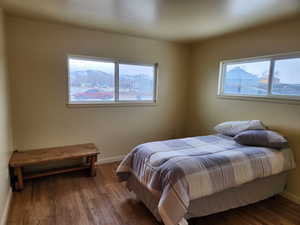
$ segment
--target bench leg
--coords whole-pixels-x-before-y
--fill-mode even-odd
[[[24,187],[23,176],[22,172],[22,168],[21,167],[17,167],[16,166],[15,171],[17,177],[16,188],[17,191],[21,191]]]
[[[96,176],[96,167],[97,155],[93,156],[91,156],[89,162],[90,160],[90,176]]]

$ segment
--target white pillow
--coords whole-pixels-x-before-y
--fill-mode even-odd
[[[248,130],[264,130],[266,129],[262,122],[259,120],[249,120],[247,121],[230,121],[221,123],[214,127],[215,131],[216,131],[219,133],[230,136],[234,136],[243,131]]]

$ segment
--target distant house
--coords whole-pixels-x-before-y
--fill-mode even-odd
[[[257,76],[250,73],[249,73],[240,67],[236,67],[226,73],[225,88],[228,91],[235,93],[240,93],[244,91],[246,91],[242,89],[244,89],[248,87],[255,86],[259,83],[259,79]]]

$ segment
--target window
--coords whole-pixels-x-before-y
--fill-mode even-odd
[[[221,62],[219,85],[219,90],[218,94],[221,96],[242,97],[256,97],[271,98],[300,99],[300,54],[295,54],[291,55],[278,55],[241,60],[227,61]]]
[[[69,72],[68,75],[68,90],[69,104],[92,104],[141,103],[156,103],[156,91],[157,69],[155,64],[151,65],[124,63],[112,60],[106,60],[95,58],[71,56],[68,59]]]

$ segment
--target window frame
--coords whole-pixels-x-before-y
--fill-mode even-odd
[[[300,58],[300,52],[294,52],[290,53],[285,53],[277,54],[262,56],[246,58],[229,60],[224,60],[220,61],[219,74],[218,85],[218,89],[217,96],[221,98],[233,99],[246,100],[259,100],[274,101],[286,103],[295,103],[300,104],[300,96],[280,95],[272,94],[272,85],[274,74],[275,62],[278,60],[287,59]],[[225,70],[227,65],[230,65],[240,63],[249,63],[256,62],[265,61],[267,60],[271,61],[270,62],[269,74],[267,95],[252,95],[232,94],[228,94],[224,93]]]
[[[72,107],[86,107],[109,106],[153,106],[157,105],[158,101],[158,63],[144,63],[129,61],[122,60],[118,59],[98,57],[79,55],[68,54],[66,58],[67,62],[67,106]],[[115,67],[114,82],[114,95],[115,99],[112,101],[84,101],[72,102],[70,98],[70,70],[69,59],[74,59],[85,60],[105,62],[113,63]],[[149,66],[153,67],[154,71],[153,100],[119,100],[119,76],[120,78],[119,69],[119,64],[123,64],[141,66]]]

